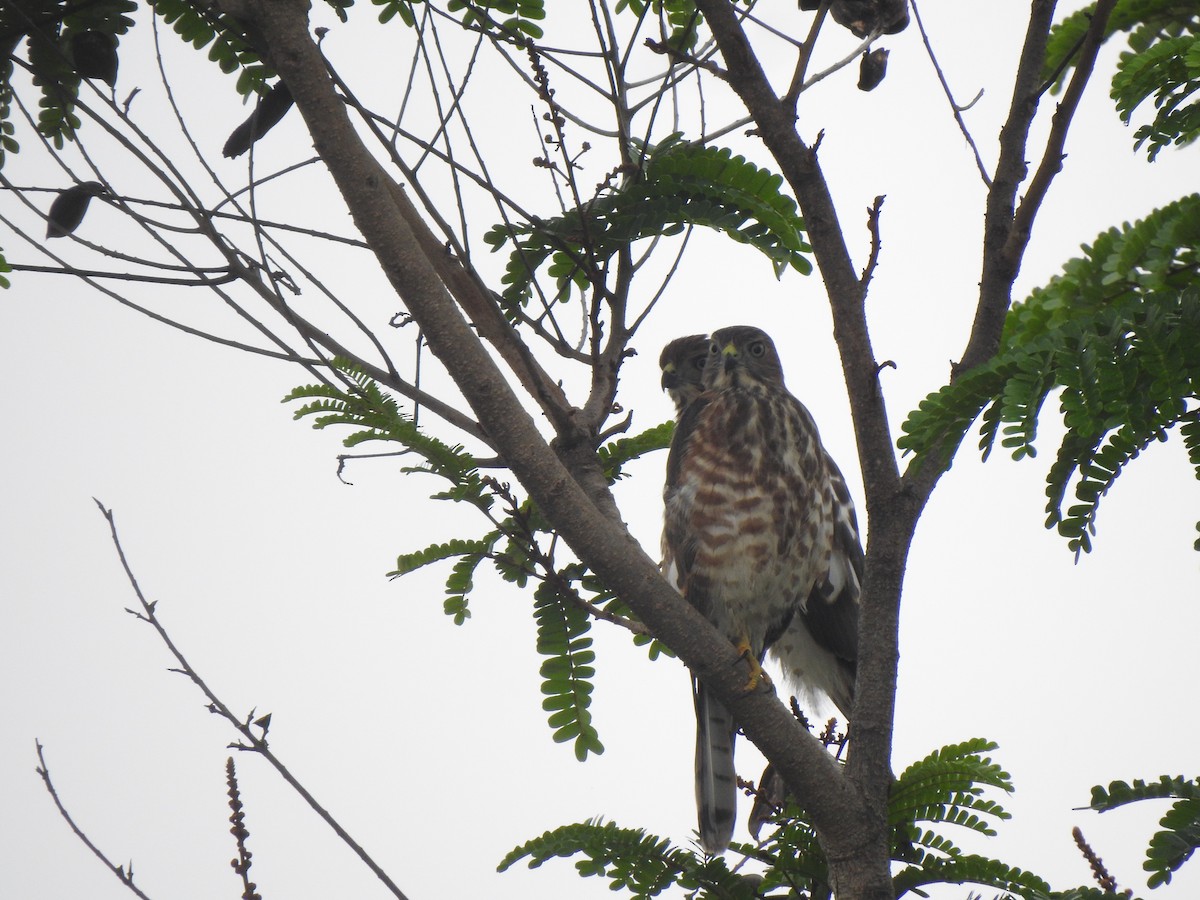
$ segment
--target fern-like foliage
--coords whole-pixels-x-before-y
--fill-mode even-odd
[[[587,612],[574,602],[567,592],[551,578],[540,583],[534,591],[534,616],[537,623],[537,651],[546,658],[541,666],[543,709],[549,713],[548,720],[555,742],[573,742],[576,756],[582,762],[590,753],[602,753],[604,748],[593,725],[589,708],[593,684],[595,652],[591,650],[592,640],[587,634],[591,626],[591,620]]]
[[[119,64],[121,40],[136,24],[132,16],[139,6],[134,0],[90,0],[80,3],[65,3],[60,0],[23,0],[0,3],[0,166],[5,154],[20,152],[11,116],[13,57],[24,40],[33,83],[39,90],[38,130],[60,150],[82,125],[77,110],[81,81],[73,56],[74,40],[81,35],[110,41]],[[149,0],[149,5],[181,38],[198,49],[208,48],[208,57],[227,73],[238,72],[237,90],[244,95],[267,92],[273,73],[262,61],[253,36],[236,20],[220,12],[214,4],[197,0]],[[325,0],[343,20],[353,0]]]
[[[499,864],[498,871],[504,872],[517,862],[527,858],[529,867],[534,869],[554,857],[575,857],[577,870],[582,877],[596,876],[609,879],[611,890],[626,891],[636,900],[650,900],[676,884],[703,897],[723,897],[732,900],[752,900],[760,895],[756,889],[756,880],[730,872],[723,859],[703,859],[690,849],[675,847],[669,841],[647,833],[641,829],[620,828],[614,823],[591,819],[583,823],[568,825],[546,832],[511,851]]]
[[[1153,213],[1144,220],[1107,231],[1050,282],[1010,309],[998,356],[926,398],[906,419],[898,446],[919,456],[917,462],[943,465],[982,412],[980,449],[986,459],[997,437],[1016,459],[1035,455],[1038,418],[1051,392],[1061,391],[1059,403],[1067,430],[1047,478],[1047,527],[1056,527],[1076,553],[1090,551],[1100,502],[1125,467],[1151,442],[1164,439],[1177,426],[1200,479],[1200,195],[1191,195]],[[1074,502],[1064,510],[1066,491],[1074,484]]]
[[[1106,41],[1118,34],[1126,34],[1131,49],[1137,52],[1147,49],[1160,35],[1166,36],[1177,35],[1196,12],[1195,5],[1188,0],[1118,0],[1106,24],[1104,37]],[[1058,74],[1058,87],[1074,67],[1074,55],[1092,21],[1096,3],[1092,2],[1068,15],[1060,22],[1053,26],[1048,37],[1043,74],[1048,79]]]
[[[19,148],[14,138],[12,124],[8,119],[12,87],[11,80],[13,69],[11,58],[21,40],[25,38],[34,83],[40,90],[38,121],[38,130],[59,149],[72,138],[81,123],[75,111],[81,80],[73,62],[71,48],[73,40],[82,33],[90,31],[108,37],[115,47],[133,24],[130,14],[138,7],[134,0],[97,0],[91,3],[64,4],[56,0],[26,0],[0,4],[0,39],[3,51],[3,64],[0,103],[4,150],[16,153]]]
[[[155,11],[175,32],[180,38],[198,50],[208,48],[208,58],[227,74],[238,73],[237,91],[246,97],[253,92],[264,93],[269,89],[269,79],[275,74],[263,60],[252,36],[247,33],[242,25],[212,6],[185,0],[149,0]]]
[[[502,281],[506,285],[501,298],[510,310],[530,300],[535,274],[543,265],[556,284],[555,300],[567,301],[573,289],[583,290],[599,281],[607,263],[619,250],[640,239],[678,233],[690,225],[710,227],[758,249],[772,261],[778,275],[789,267],[807,275],[812,268],[795,202],[781,191],[783,178],[723,149],[683,142],[676,133],[650,150],[640,171],[617,188],[560,217],[517,226],[497,225],[483,237],[495,251],[510,242],[513,246]]]
[[[544,658],[541,668],[543,703],[555,741],[573,743],[577,759],[604,752],[590,713],[595,654],[591,648],[589,608],[617,604],[616,598],[578,562],[559,566],[539,542],[540,536],[554,533],[532,502],[518,500],[507,486],[478,473],[474,458],[460,446],[451,446],[423,432],[380,385],[349,360],[335,359],[332,366],[345,377],[345,384],[315,384],[295,388],[284,401],[306,401],[295,413],[295,418],[312,417],[313,427],[348,426],[354,430],[342,441],[349,448],[371,440],[395,443],[421,462],[401,469],[407,473],[432,473],[449,485],[432,497],[472,505],[489,520],[491,527],[476,539],[459,538],[400,555],[390,577],[398,577],[432,564],[453,561],[445,582],[444,612],[460,626],[471,616],[469,602],[479,565],[487,559],[502,579],[524,587],[532,577],[539,581],[534,594],[534,613],[537,624],[537,652]],[[622,464],[658,445],[661,428],[608,446],[604,457],[615,478]],[[502,503],[505,512],[495,512]]]
[[[545,0],[449,0],[446,6],[446,12],[457,16],[464,27],[483,31],[519,42],[527,37],[537,39],[543,37],[543,30],[537,23],[545,18]],[[396,17],[409,27],[415,26],[417,21],[417,8],[427,0],[371,0],[374,5],[380,7],[379,22],[387,22]]]
[[[672,421],[667,421],[631,437],[620,438],[602,446],[597,450],[606,478],[610,484],[626,476],[622,469],[625,464],[652,452],[669,448],[676,424]]]
[[[1135,133],[1135,149],[1147,143],[1149,157],[1152,161],[1163,147],[1190,143],[1200,136],[1200,17],[1197,17],[1197,32],[1160,41],[1141,53],[1124,53],[1112,82],[1112,95],[1123,121],[1128,124],[1137,108],[1152,96],[1156,112],[1153,121],[1139,127]]]
[[[1123,121],[1129,123],[1133,113],[1144,101],[1153,97],[1156,111],[1153,121],[1135,131],[1135,148],[1147,144],[1151,161],[1164,146],[1188,144],[1200,136],[1200,96],[1188,103],[1200,90],[1200,14],[1192,0],[1118,0],[1106,28],[1105,40],[1121,33],[1127,34],[1128,50],[1122,53],[1112,84],[1111,93]],[[1071,70],[1073,55],[1090,23],[1095,3],[1066,17],[1052,29],[1047,48],[1045,74],[1048,79],[1057,75],[1056,88]]]
[[[422,550],[399,555],[396,570],[388,573],[389,577],[399,577],[427,565],[449,559],[457,559],[445,583],[446,597],[443,605],[445,613],[453,618],[456,625],[461,625],[472,615],[468,606],[468,596],[474,587],[474,574],[480,563],[493,555],[495,545],[501,535],[497,529],[476,540],[455,539],[445,543],[436,543]]]
[[[802,897],[830,896],[828,865],[814,829],[803,811],[791,803],[775,820],[775,831],[758,845],[734,844],[731,849],[761,863],[758,874],[748,877],[729,870],[723,858],[710,859],[695,849],[672,846],[670,842],[637,829],[624,829],[595,820],[559,827],[513,850],[500,864],[501,872],[524,858],[534,868],[554,857],[574,857],[580,875],[608,877],[612,890],[626,891],[634,898],[655,897],[674,885],[702,900],[723,898]],[[1006,819],[1009,814],[982,794],[988,789],[1012,790],[1010,777],[986,755],[997,747],[993,742],[977,739],[941,748],[908,768],[894,784],[889,804],[889,823],[896,837],[893,859],[905,865],[894,876],[897,897],[935,883],[983,885],[1031,900],[1050,900],[1050,886],[1036,875],[983,856],[963,854],[945,836],[919,829],[918,823],[951,824],[987,835],[995,834],[985,819]]]
[[[1148,783],[1137,779],[1131,784],[1120,781],[1113,782],[1106,788],[1098,785],[1092,789],[1090,807],[1099,812],[1106,812],[1134,802],[1161,799],[1172,799],[1176,801],[1158,823],[1163,828],[1152,836],[1142,868],[1150,873],[1147,884],[1152,888],[1170,882],[1173,874],[1188,860],[1200,845],[1200,779],[1162,776],[1158,781]]]
[[[616,12],[628,11],[639,17],[644,17],[649,10],[659,16],[667,36],[666,43],[673,48],[681,50],[691,50],[696,44],[702,17],[696,7],[694,0],[626,0],[617,0]]]
[[[894,876],[897,896],[934,883],[978,884],[1026,896],[1049,891],[1049,886],[1039,877],[990,858],[963,853],[952,840],[937,831],[922,828],[921,824],[951,824],[989,837],[997,834],[990,820],[1007,820],[1011,815],[998,803],[983,795],[986,788],[1013,791],[1010,775],[987,756],[998,745],[984,739],[974,739],[940,748],[907,768],[894,783],[889,800],[889,824],[900,834],[907,836],[909,846],[904,858],[910,863]]]
[[[301,400],[308,401],[294,413],[296,420],[313,415],[313,428],[320,429],[336,425],[355,428],[342,442],[349,448],[368,441],[385,441],[395,443],[424,461],[420,465],[404,467],[403,471],[411,473],[424,472],[439,476],[449,483],[449,487],[434,494],[435,498],[469,503],[487,515],[495,499],[477,470],[474,459],[460,446],[451,446],[421,431],[411,418],[402,413],[396,400],[352,362],[338,358],[332,365],[348,379],[348,387],[324,383],[297,387],[284,398],[284,402]],[[398,577],[430,564],[452,558],[457,560],[446,583],[445,611],[461,626],[470,615],[467,598],[473,586],[473,573],[481,560],[491,555],[501,533],[493,531],[476,540],[456,540],[401,555],[389,577]]]
[[[295,420],[314,415],[313,428],[323,429],[332,425],[347,425],[358,429],[344,439],[344,445],[350,448],[369,441],[385,441],[399,444],[424,460],[423,464],[403,468],[404,472],[430,472],[451,482],[452,489],[433,495],[438,499],[468,501],[486,511],[491,506],[492,498],[477,470],[474,458],[459,445],[450,445],[425,433],[407,416],[400,411],[397,401],[349,359],[336,358],[332,365],[352,382],[347,389],[334,384],[318,384],[296,387],[282,401],[309,400],[294,413]]]

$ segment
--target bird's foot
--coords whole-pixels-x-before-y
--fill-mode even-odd
[[[743,691],[749,693],[755,690],[761,685],[769,689],[773,689],[773,684],[767,672],[763,669],[757,656],[753,651],[748,638],[741,638],[735,645],[737,650],[746,660],[750,668],[750,676]]]

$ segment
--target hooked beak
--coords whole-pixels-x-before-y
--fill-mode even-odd
[[[734,344],[730,342],[721,351],[723,359],[723,368],[726,373],[730,372],[740,364],[740,361],[737,350]]]

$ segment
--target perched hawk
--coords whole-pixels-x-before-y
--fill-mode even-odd
[[[709,339],[707,335],[690,335],[673,340],[664,347],[659,360],[662,388],[667,391],[675,405],[677,422],[688,405],[699,396],[703,389],[702,382],[704,369],[709,355]]]
[[[809,412],[785,388],[780,360],[770,337],[755,327],[724,328],[711,336],[703,370],[691,363],[699,338],[694,336],[671,342],[662,354],[663,386],[669,390],[680,414],[668,461],[663,539],[666,570],[682,594],[757,665],[770,647],[790,680],[825,691],[844,712],[852,703],[857,634],[857,602],[862,560],[853,508],[842,477],[823,448]],[[697,682],[694,689],[697,718],[696,786],[701,844],[708,853],[723,852],[732,835],[737,795],[732,751],[737,728],[728,710]]]

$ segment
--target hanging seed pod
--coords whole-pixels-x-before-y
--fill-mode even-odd
[[[60,192],[52,204],[47,215],[48,219],[46,237],[51,238],[66,236],[74,232],[81,223],[87,211],[89,203],[93,197],[108,194],[108,189],[99,182],[90,181],[75,185]]]
[[[247,152],[253,144],[278,123],[292,106],[295,101],[285,83],[281,80],[275,84],[265,96],[259,98],[255,109],[248,119],[235,129],[225,143],[223,153],[226,158],[235,158]]]
[[[115,88],[118,69],[117,45],[114,37],[107,33],[91,30],[76,32],[70,39],[69,50],[76,71],[81,77],[100,80]]]
[[[860,74],[857,88],[863,91],[871,91],[881,83],[885,76],[889,51],[883,48],[878,48],[872,51],[863,53],[860,64]]]

